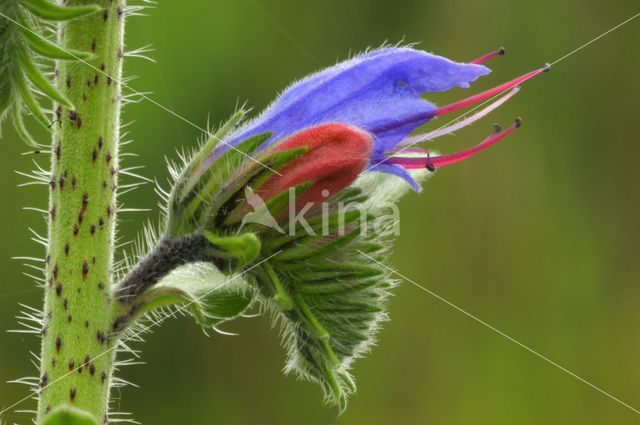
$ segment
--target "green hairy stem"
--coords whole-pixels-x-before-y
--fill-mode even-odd
[[[49,229],[49,237],[41,364],[41,390],[38,409],[38,422],[43,422],[50,410],[66,403],[88,411],[100,422],[106,419],[115,343],[110,334],[112,302],[111,295],[118,161],[119,119],[121,104],[121,82],[124,21],[124,0],[102,0],[94,2],[100,10],[72,21],[59,23],[59,45],[69,51],[82,51],[94,53],[86,64],[80,61],[56,61],[56,87],[74,106],[70,108],[55,103],[56,121],[52,141]],[[86,5],[86,1],[70,0],[66,6]]]

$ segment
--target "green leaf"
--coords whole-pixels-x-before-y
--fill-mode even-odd
[[[20,28],[20,32],[26,39],[30,48],[35,52],[41,55],[52,59],[71,60],[75,60],[80,59],[85,60],[91,58],[93,55],[89,52],[84,52],[72,50],[66,50],[45,39],[29,28],[25,26]]]
[[[66,7],[57,5],[47,0],[20,0],[20,4],[22,5],[35,15],[42,19],[47,20],[59,21],[77,18],[85,15],[99,11],[100,7],[96,5],[72,7]]]
[[[22,67],[24,72],[34,85],[40,89],[44,94],[58,102],[64,106],[71,108],[74,108],[70,101],[59,92],[49,81],[36,66],[31,59],[23,55],[19,60],[19,62]]]
[[[27,130],[26,130],[20,109],[19,104],[15,103],[12,113],[14,118],[13,121],[14,127],[21,138],[28,144],[33,147],[37,147],[39,145]]]
[[[47,414],[46,415],[40,425],[98,425],[98,422],[94,416],[89,412],[67,404],[63,404],[56,407]]]
[[[26,82],[23,78],[16,78],[16,85],[22,97],[22,99],[25,103],[34,117],[47,129],[50,125],[50,121],[45,115],[42,111],[39,105],[33,96],[31,91]]]
[[[157,308],[170,307],[186,312],[193,316],[197,323],[205,327],[215,327],[221,323],[232,319],[243,313],[249,306],[254,298],[253,287],[245,280],[246,276],[222,274],[215,266],[209,263],[193,263],[176,268],[143,294],[139,299],[140,306],[131,317],[125,317],[126,313],[114,319],[114,322],[120,320],[129,324]]]

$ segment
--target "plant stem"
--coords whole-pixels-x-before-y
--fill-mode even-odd
[[[113,365],[115,341],[110,337],[112,267],[113,261],[118,161],[119,119],[121,104],[120,84],[122,71],[122,57],[124,22],[124,0],[101,0],[93,2],[102,7],[101,11],[79,19],[59,24],[59,44],[66,49],[93,52],[94,56],[87,61],[91,66],[79,61],[57,61],[56,83],[59,90],[76,106],[74,110],[55,105],[57,118],[52,143],[52,168],[47,265],[47,286],[45,291],[44,320],[41,360],[41,390],[38,409],[38,423],[49,410],[63,403],[70,403],[91,413],[100,421],[106,422],[110,382]],[[87,0],[72,0],[64,3],[69,6],[84,5]]]

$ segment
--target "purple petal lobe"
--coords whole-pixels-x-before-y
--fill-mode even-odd
[[[469,82],[491,71],[482,65],[457,63],[443,57],[410,48],[386,48],[366,53],[309,76],[291,86],[262,114],[232,136],[227,143],[233,144],[264,131],[270,131],[274,134],[266,143],[272,143],[300,130],[327,122],[339,122],[359,127],[373,134],[375,142],[374,152],[382,152],[392,148],[418,126],[434,117],[435,106],[418,96],[422,93],[432,91],[445,91],[455,86],[468,87]]]

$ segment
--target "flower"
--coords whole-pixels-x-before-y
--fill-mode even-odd
[[[372,134],[374,143],[369,160],[368,171],[381,171],[397,175],[405,179],[416,189],[420,188],[416,181],[406,172],[406,168],[415,168],[418,163],[429,168],[445,164],[444,160],[433,157],[419,161],[400,158],[388,159],[390,154],[398,153],[397,146],[411,144],[449,133],[461,127],[457,125],[418,136],[408,137],[411,132],[436,116],[451,112],[500,93],[548,69],[540,68],[484,92],[439,108],[419,96],[425,92],[445,91],[453,87],[469,87],[469,83],[490,72],[481,62],[493,56],[504,53],[504,49],[485,55],[469,63],[457,63],[446,58],[408,47],[392,47],[368,52],[309,76],[291,85],[259,116],[225,139],[208,156],[204,164],[210,164],[224,152],[246,139],[268,131],[270,135],[259,148],[269,146],[301,130],[331,122],[351,125]],[[465,151],[447,159],[447,163],[467,157],[505,136],[496,134],[491,141],[485,141],[471,151]],[[493,104],[463,123],[466,125],[482,117],[499,105]],[[414,152],[426,153],[421,149],[407,149]],[[496,103],[502,104],[504,100],[500,99]],[[515,94],[517,87],[508,96]]]
[[[446,58],[410,48],[385,48],[360,55],[298,81],[283,92],[274,103],[254,120],[242,125],[243,111],[238,112],[179,167],[173,167],[175,183],[167,198],[167,219],[161,242],[119,283],[118,300],[132,306],[152,304],[154,294],[178,293],[189,306],[207,288],[219,288],[205,274],[192,282],[171,269],[199,261],[212,264],[226,275],[242,271],[248,290],[232,292],[222,303],[220,291],[190,311],[204,327],[240,315],[255,298],[282,326],[282,340],[287,352],[287,371],[295,371],[298,375],[321,384],[327,398],[344,410],[348,395],[356,389],[349,371],[353,360],[363,355],[371,346],[380,323],[385,319],[385,300],[395,282],[384,263],[389,253],[391,234],[398,220],[388,206],[411,187],[419,189],[418,179],[438,167],[465,159],[502,139],[521,124],[519,118],[503,132],[497,124],[492,134],[478,145],[456,153],[434,156],[413,144],[455,131],[487,115],[520,91],[517,84],[546,70],[541,68],[473,96],[439,108],[419,95],[464,86],[490,71],[480,63],[504,51],[500,49],[468,63],[456,63]],[[504,92],[508,92],[465,119],[427,133],[410,135],[416,128],[432,119]],[[233,306],[220,311],[218,305]],[[355,204],[356,210],[344,209]]]

